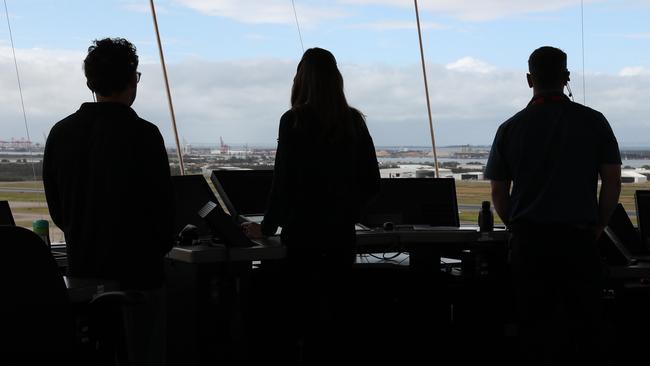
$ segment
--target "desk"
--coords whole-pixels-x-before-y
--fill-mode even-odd
[[[286,256],[286,249],[281,243],[279,237],[271,237],[254,241],[257,245],[250,247],[235,247],[229,248],[222,244],[204,244],[189,246],[176,246],[168,253],[167,258],[171,260],[187,263],[217,263],[281,259]]]
[[[256,246],[246,248],[230,248],[213,243],[184,247],[176,246],[167,255],[166,266],[168,289],[168,352],[170,364],[181,362],[186,365],[233,362],[241,354],[247,353],[245,336],[246,322],[251,311],[258,311],[259,304],[253,304],[249,301],[254,261],[279,260],[286,257],[286,248],[281,244],[280,237],[275,236],[256,241]],[[502,230],[488,233],[480,233],[476,227],[465,227],[456,229],[404,230],[387,231],[379,230],[358,230],[357,235],[357,253],[409,252],[409,268],[403,269],[427,272],[425,276],[413,275],[426,291],[420,296],[425,298],[437,280],[430,281],[440,270],[440,254],[448,251],[461,252],[465,250],[494,252],[500,261],[505,262],[505,244],[509,233]],[[422,308],[430,302],[412,301]],[[409,286],[414,288],[418,285],[409,280]]]
[[[463,227],[455,229],[445,229],[397,230],[393,231],[375,230],[357,230],[357,253],[362,254],[372,253],[401,252],[424,252],[428,248],[434,248],[439,251],[452,250],[494,248],[495,244],[507,242],[508,234],[505,230],[482,233],[475,227]],[[238,261],[251,261],[281,259],[286,256],[286,248],[282,245],[278,235],[255,241],[257,246],[245,248],[230,248],[217,244],[205,244],[182,247],[176,246],[168,253],[167,258],[171,260],[187,263],[218,263]]]
[[[646,278],[650,279],[650,262],[639,262],[633,265],[625,266],[612,266],[608,268],[608,277],[611,279],[617,279],[621,280],[628,279],[633,279]]]

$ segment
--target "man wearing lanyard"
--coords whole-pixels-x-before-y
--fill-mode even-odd
[[[547,46],[536,49],[529,57],[528,85],[533,89],[533,98],[527,106],[500,126],[493,142],[485,174],[491,180],[492,196],[495,209],[512,234],[510,242],[512,269],[522,355],[526,365],[603,364],[608,357],[603,357],[600,299],[602,292],[602,274],[597,242],[618,201],[621,183],[620,156],[617,141],[607,120],[600,112],[571,101],[563,92],[569,80],[565,53],[559,49]],[[598,176],[603,182],[598,195]]]

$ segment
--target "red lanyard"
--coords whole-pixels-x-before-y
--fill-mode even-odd
[[[566,100],[566,97],[563,95],[551,95],[549,96],[542,96],[534,97],[529,104],[529,106],[532,105],[538,105],[543,104],[549,102],[560,102]]]

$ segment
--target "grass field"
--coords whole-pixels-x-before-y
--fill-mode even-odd
[[[44,217],[49,219],[44,193],[34,192],[2,192],[2,188],[23,189],[43,189],[42,182],[37,182],[30,181],[26,182],[0,182],[0,200],[6,200],[12,203],[12,211],[20,217],[20,222],[22,226],[31,227],[31,219],[37,217]],[[480,205],[481,202],[486,200],[491,201],[490,192],[490,185],[488,181],[456,181],[457,200],[459,205]],[[627,211],[635,212],[634,195],[635,190],[650,190],[650,182],[635,184],[623,184],[620,200]],[[475,210],[463,210],[459,213],[461,222],[466,223],[473,224],[477,223],[478,215],[478,206]],[[495,213],[495,224],[501,224],[501,222]],[[636,224],[636,216],[631,213],[630,217]],[[211,180],[207,182],[212,186]]]
[[[4,192],[0,191],[0,200],[5,200],[11,202],[19,201],[22,202],[45,202],[45,197],[44,193],[24,192]]]
[[[42,189],[43,185],[41,181],[20,181],[18,182],[0,182],[0,188],[4,188],[8,187],[13,188],[23,188],[38,189]]]

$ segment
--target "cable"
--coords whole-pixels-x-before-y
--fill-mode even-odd
[[[582,53],[582,71],[583,101],[583,105],[586,105],[586,95],[585,72],[585,56],[584,33],[584,0],[581,0],[581,31]]]
[[[153,20],[155,33],[156,35],[159,52],[164,79],[169,108],[171,116],[173,129],[179,162],[180,171],[181,175],[185,175],[184,163],[177,129],[175,116],[168,79],[166,67],[163,52],[158,26],[154,3],[153,0],[150,0],[150,4]]]
[[[298,19],[294,0],[291,0],[295,19],[298,33],[302,50],[303,54],[304,52],[304,48],[303,41],[301,33],[301,31]]]
[[[433,156],[434,156],[436,178],[440,178],[437,156],[435,140],[433,126],[431,110],[429,94],[428,87],[425,64],[420,24],[419,14],[417,0],[414,0],[415,11],[416,15],[416,19],[418,34],[421,59],[426,98],[428,114]]]
[[[398,252],[390,256],[387,256],[384,252],[382,256],[384,260],[392,261],[393,260],[403,254],[401,253],[403,252]]]
[[[400,265],[404,262],[408,260],[410,260],[410,254],[408,255],[406,255],[405,258],[398,262],[399,265],[400,263]]]
[[[15,50],[13,38],[12,31],[9,18],[9,14],[7,5],[6,0],[3,0],[4,2],[5,11],[7,23],[8,28],[14,61],[17,80],[22,110],[25,128],[28,142],[29,146],[29,152],[32,162],[32,168],[34,181],[37,180],[35,167],[35,163],[33,159],[33,153],[30,135],[27,120],[22,89],[21,80],[20,81],[19,70]]]

